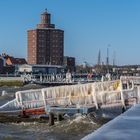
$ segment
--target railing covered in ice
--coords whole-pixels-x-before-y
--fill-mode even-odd
[[[102,103],[102,104],[106,103],[111,102],[111,99],[115,98],[116,101],[117,97],[119,101],[121,97],[119,94],[120,94],[120,81],[118,80],[115,81],[100,82],[94,83],[82,84],[76,85],[62,86],[54,87],[44,88],[40,90],[30,90],[18,92],[16,94],[16,98],[20,106],[24,109],[42,107],[47,105],[54,106],[83,106],[92,105],[96,106],[97,109],[98,107],[98,103]]]
[[[19,106],[23,109],[36,108],[44,106],[44,102],[42,94],[41,89],[37,90],[39,89],[35,90],[28,90],[16,92],[16,99],[17,101]]]
[[[45,107],[48,105],[51,106],[62,106],[67,107],[72,106],[76,107],[89,106],[87,105],[95,106],[97,109],[102,105],[117,103],[121,103],[123,107],[124,105],[125,107],[125,100],[129,98],[136,98],[138,103],[140,100],[140,88],[137,83],[140,83],[140,77],[121,77],[121,79],[119,80],[112,81],[98,82],[83,84],[71,85],[45,88],[37,90],[32,90],[20,91],[16,92],[16,99],[0,107],[0,111],[5,109],[6,107],[8,110],[8,106],[11,110],[11,108],[27,109]]]
[[[9,111],[7,112],[11,111],[15,111],[20,110],[22,109],[20,105],[18,103],[16,99],[15,99],[11,101],[10,101],[5,104],[1,106],[0,107],[0,113],[2,111],[6,111],[4,112]]]

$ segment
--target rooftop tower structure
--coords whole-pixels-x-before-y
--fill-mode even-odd
[[[60,29],[56,29],[54,24],[51,24],[51,15],[46,9],[41,15],[41,23],[39,24],[37,24],[37,28],[32,30],[28,30],[28,64],[40,64],[59,65],[63,65],[64,49],[64,31]]]

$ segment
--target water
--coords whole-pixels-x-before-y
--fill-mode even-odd
[[[32,139],[39,140],[70,140],[77,140],[92,132],[98,128],[102,125],[100,121],[96,120],[86,117],[81,116],[77,116],[77,117],[63,121],[59,123],[56,123],[56,125],[49,127],[47,123],[22,123],[12,123],[0,124],[0,140],[28,140]],[[67,96],[68,95],[66,94],[71,95],[67,103],[72,103],[77,104],[77,100],[80,104],[85,104],[94,102],[95,103],[100,103],[104,104],[104,102],[109,103],[113,100],[113,101],[120,100],[120,93],[119,84],[112,82],[107,82],[103,83],[100,83],[94,84],[94,93],[92,90],[92,85],[90,84],[86,85],[81,85],[69,87],[65,86],[65,88],[59,88],[44,89],[45,93],[44,92],[45,97],[50,98],[63,97]],[[0,102],[5,102],[10,101],[10,100],[15,98],[13,93],[8,93],[10,94],[5,94],[5,96],[1,96],[0,98]],[[55,100],[55,104],[56,103],[64,105],[66,104],[66,102]],[[29,97],[35,98],[39,98],[38,94],[37,93],[33,93],[34,97],[30,96]],[[78,93],[79,97],[77,99],[73,98],[71,98],[71,96],[75,97]],[[112,106],[109,110],[109,113],[112,109]],[[26,96],[27,97],[29,96],[27,92]],[[114,92],[112,94],[112,91],[116,91]],[[47,93],[52,93],[50,94]],[[87,97],[85,98],[82,97]]]
[[[55,125],[50,127],[47,123],[41,123],[35,122],[27,123],[23,122],[19,123],[0,123],[0,140],[32,140],[30,139],[37,140],[76,140],[80,139],[86,135],[90,133],[101,126],[100,122],[96,123],[87,117],[79,115],[74,118],[70,118],[61,122],[56,122]],[[8,101],[10,101],[15,98],[15,97],[14,93],[19,90],[22,90],[19,88],[11,88],[11,91],[10,88],[2,88],[1,91],[4,90],[6,90],[8,94],[3,95],[5,96],[0,96],[0,106]],[[21,88],[25,90],[27,88]],[[30,88],[29,85],[27,89]]]
[[[56,122],[55,125],[50,127],[47,123],[40,123],[36,122],[28,123],[20,122],[22,123],[9,123],[5,124],[1,123],[0,126],[0,140],[32,140],[30,139],[37,140],[76,140],[80,139],[86,135],[90,133],[94,130],[100,127],[100,124],[95,123],[86,117],[82,116],[78,116],[74,119],[70,120],[65,120],[61,122]]]
[[[49,139],[53,139],[55,140],[55,137],[54,136],[49,134],[48,129],[49,131],[47,124],[30,123],[21,123],[19,124],[0,124],[0,139],[7,140],[29,140],[34,139],[38,140]]]

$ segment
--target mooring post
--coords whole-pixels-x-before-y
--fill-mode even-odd
[[[54,124],[54,115],[51,111],[49,114],[49,126],[55,125]]]
[[[22,111],[23,117],[26,117],[26,111],[24,110]]]
[[[57,121],[62,121],[63,119],[62,114],[58,113],[57,114]]]
[[[26,110],[22,110],[21,117],[26,118],[30,117],[29,116],[28,114],[27,116]]]
[[[127,110],[126,109],[123,105],[122,109],[122,113],[123,113]]]

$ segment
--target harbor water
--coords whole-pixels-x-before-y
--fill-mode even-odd
[[[81,139],[81,138],[97,129],[100,125],[93,122],[88,119],[83,117],[84,116],[79,116],[73,120],[69,120],[55,123],[55,125],[53,126],[48,126],[48,124],[46,123],[36,123],[38,122],[27,123],[23,122],[19,123],[1,123],[0,126],[0,139],[3,140],[32,140],[30,139],[39,140],[76,140]]]
[[[67,117],[67,119],[63,121],[59,122],[55,122],[55,125],[53,126],[49,126],[48,123],[30,122],[10,123],[6,123],[0,122],[0,140],[32,140],[30,139],[39,140],[76,140],[80,139],[88,134],[92,132],[98,128],[103,124],[106,122],[104,121],[97,121],[91,117],[84,116],[80,115],[78,115],[73,118],[71,118]],[[42,88],[42,86],[30,85],[28,85],[28,86],[20,88],[8,88],[6,87],[0,88],[0,105],[1,105],[15,98],[15,92],[21,90],[38,88]]]

